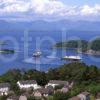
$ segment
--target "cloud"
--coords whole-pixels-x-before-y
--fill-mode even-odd
[[[81,15],[86,15],[84,16],[93,15],[100,15],[100,5],[96,5],[93,7],[87,6],[89,5],[84,5],[81,9]]]
[[[24,12],[26,12],[28,10],[29,6],[28,4],[30,3],[25,3],[24,1],[18,0],[0,0],[0,13],[4,14],[7,13],[5,14],[11,13]]]
[[[25,16],[31,19],[35,17],[50,18],[50,17],[53,18],[53,17],[56,18],[74,18],[78,16],[78,19],[80,15],[80,18],[84,18],[91,16],[95,17],[96,16],[100,16],[100,6],[99,4],[97,5],[92,6],[92,7],[88,5],[83,5],[82,7],[78,6],[69,6],[66,4],[65,4],[58,0],[0,0],[0,16],[14,16],[14,18],[17,18],[22,17],[20,18],[25,18]]]
[[[29,1],[21,0],[0,0],[0,14],[1,12],[4,13],[10,13],[14,12],[12,13],[21,12],[31,12],[39,14],[53,14],[53,13],[61,11],[64,7],[65,5],[61,2],[57,1],[45,0],[27,0]]]

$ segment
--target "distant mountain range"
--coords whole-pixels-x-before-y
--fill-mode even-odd
[[[72,30],[87,31],[100,31],[100,22],[96,22],[84,21],[73,21],[67,20],[55,21],[51,22],[38,20],[39,21],[25,22],[19,22],[11,21],[7,22],[9,21],[0,20],[0,30],[22,30],[26,29],[29,30],[46,30],[44,31],[48,30],[46,31],[51,30],[56,30],[54,31],[59,30],[65,29],[68,30]]]

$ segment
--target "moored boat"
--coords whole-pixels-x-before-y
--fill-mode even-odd
[[[33,57],[40,57],[42,53],[39,51],[37,51],[33,53]]]
[[[69,60],[76,61],[80,61],[82,58],[79,56],[65,56],[61,59],[65,60]]]

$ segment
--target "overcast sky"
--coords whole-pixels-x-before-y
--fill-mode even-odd
[[[58,20],[62,19],[79,20],[96,20],[96,21],[100,20],[100,0],[0,0],[0,19],[11,20],[42,20],[42,19],[47,20]]]

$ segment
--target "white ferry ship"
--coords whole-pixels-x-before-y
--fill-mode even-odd
[[[66,56],[61,59],[67,60],[80,61],[82,58],[79,56]]]

